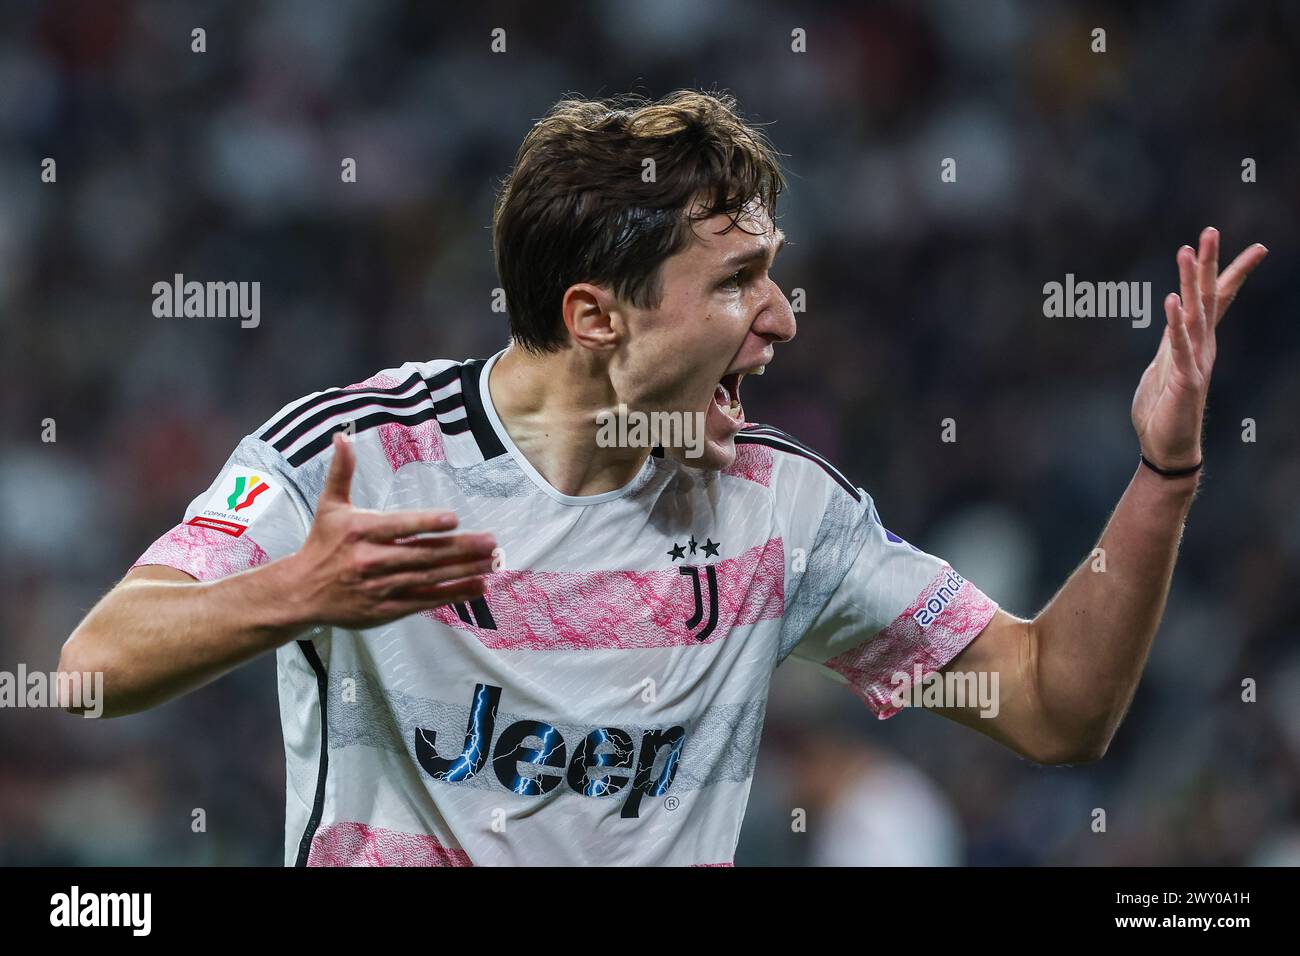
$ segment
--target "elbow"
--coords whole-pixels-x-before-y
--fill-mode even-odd
[[[84,623],[76,629],[62,647],[57,667],[58,706],[67,713],[89,718],[115,716],[107,709],[104,691],[109,664],[98,649],[98,642],[86,631]]]
[[[1124,715],[1124,709],[1114,701],[1092,700],[1082,704],[1077,699],[1067,704],[1058,701],[1055,707],[1049,708],[1038,668],[1039,658],[1040,630],[1036,620],[1027,623],[1022,648],[1022,660],[1029,671],[1027,679],[1031,695],[1034,728],[1026,745],[1017,749],[1021,756],[1042,766],[1065,766],[1093,763],[1101,760],[1106,754]]]
[[[1114,735],[1114,726],[1108,721],[1093,727],[1075,730],[1068,733],[1056,735],[1022,755],[1035,763],[1045,766],[1069,766],[1098,762],[1106,755]]]
[[[1043,766],[1072,766],[1100,761],[1107,754],[1108,742],[1094,743],[1085,742],[1025,755],[1033,761]]]

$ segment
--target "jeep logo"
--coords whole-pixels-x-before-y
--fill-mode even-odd
[[[589,732],[576,747],[570,761],[567,743],[557,728],[538,720],[527,719],[514,722],[501,732],[492,751],[492,768],[499,782],[509,791],[526,796],[545,795],[564,782],[578,795],[601,798],[628,789],[620,817],[637,819],[642,798],[666,794],[675,778],[686,733],[682,726],[642,733],[638,755],[630,733],[617,727],[600,727]],[[449,759],[438,754],[436,731],[416,727],[414,734],[415,751],[419,764],[434,779],[452,783],[470,779],[483,771],[492,743],[502,688],[479,683],[474,688],[462,751]],[[659,774],[654,774],[655,763],[664,749],[669,750]]]

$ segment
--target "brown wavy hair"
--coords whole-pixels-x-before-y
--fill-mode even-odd
[[[681,89],[653,103],[636,94],[593,100],[566,97],[530,129],[498,194],[493,212],[493,243],[497,270],[506,298],[511,336],[516,343],[535,354],[556,351],[568,342],[560,308],[565,290],[578,281],[598,284],[639,308],[656,308],[661,300],[660,265],[689,244],[693,223],[723,213],[731,217],[730,231],[751,202],[758,199],[775,221],[777,197],[786,186],[776,152],[763,132],[740,117],[734,96]],[[644,182],[645,159],[654,159],[655,181]]]

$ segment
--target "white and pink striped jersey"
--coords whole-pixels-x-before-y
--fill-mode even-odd
[[[463,529],[491,530],[502,548],[502,569],[488,576],[486,597],[360,631],[318,626],[277,651],[279,696],[287,767],[285,860],[287,865],[728,865],[732,862],[754,771],[771,674],[790,655],[810,660],[858,694],[879,718],[893,715],[891,674],[942,668],[984,628],[997,605],[942,561],[885,530],[871,498],[818,454],[774,427],[753,424],[737,435],[737,461],[725,471],[699,471],[654,454],[626,487],[595,496],[571,497],[554,490],[515,447],[493,408],[487,384],[491,360],[410,362],[353,386],[317,392],[288,405],[240,443],[213,483],[188,506],[183,521],[148,548],[135,565],[164,564],[208,582],[289,555],[304,543],[330,463],[332,433],[348,429],[357,450],[351,500],[372,509],[453,508]]]

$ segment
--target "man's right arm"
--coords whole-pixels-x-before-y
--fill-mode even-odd
[[[300,551],[258,567],[212,581],[199,581],[181,570],[159,565],[138,565],[86,615],[63,647],[58,671],[103,673],[103,716],[119,716],[147,709],[201,686],[253,658],[291,640],[315,625],[369,628],[424,610],[482,596],[496,545],[490,533],[463,533],[405,541],[414,535],[448,532],[458,524],[455,515],[446,511],[383,512],[353,507],[348,496],[356,455],[349,442],[336,435],[333,459],[308,537]]]
[[[310,624],[293,618],[283,596],[292,584],[288,558],[213,582],[200,582],[183,571],[158,564],[135,567],[88,614],[63,647],[58,666],[59,672],[102,673],[104,682],[103,716],[119,716],[148,709],[200,686],[260,654],[292,639]]]

